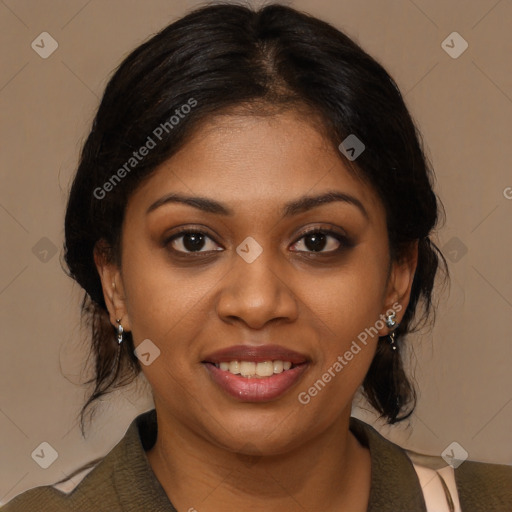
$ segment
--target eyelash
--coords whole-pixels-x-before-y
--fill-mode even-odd
[[[322,234],[333,237],[340,243],[340,247],[336,249],[328,251],[318,251],[318,252],[306,250],[307,251],[293,251],[308,255],[307,257],[330,256],[339,253],[344,249],[353,247],[355,245],[347,236],[329,229],[315,227],[307,230],[302,233],[301,234],[292,245],[295,245],[304,238],[312,234]],[[202,235],[212,240],[218,245],[212,237],[206,232],[201,229],[186,228],[169,237],[164,240],[163,244],[165,247],[169,247],[171,243],[187,234],[197,234]],[[210,251],[191,251],[189,252],[176,250],[171,248],[170,250],[179,257],[196,257],[199,255],[210,254],[214,252],[221,252],[216,250]]]

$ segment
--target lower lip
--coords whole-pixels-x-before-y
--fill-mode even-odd
[[[232,397],[243,402],[265,402],[274,400],[280,397],[288,391],[300,378],[308,366],[306,362],[295,367],[277,374],[268,377],[258,378],[247,378],[222,370],[211,363],[204,363],[205,367],[216,384]]]

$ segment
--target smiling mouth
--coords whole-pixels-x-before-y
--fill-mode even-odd
[[[279,360],[257,361],[240,361],[234,360],[229,362],[209,362],[203,361],[204,366],[213,382],[225,393],[239,402],[269,402],[279,399],[298,383],[309,366],[308,362],[295,363]]]
[[[228,372],[234,375],[239,375],[246,378],[265,378],[285,372],[298,366],[301,364],[295,364],[290,361],[276,360],[272,360],[256,362],[252,361],[242,361],[234,360],[229,362],[225,361],[217,363],[205,362],[209,364],[212,364],[217,368],[223,371]]]

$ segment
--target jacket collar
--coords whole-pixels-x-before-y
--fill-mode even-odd
[[[145,452],[155,444],[157,432],[156,409],[152,409],[136,417],[132,422],[123,438],[109,455],[115,460],[113,475],[115,487],[124,512],[139,512],[151,504],[151,510],[155,512],[176,512],[165,492],[152,470]],[[350,429],[360,442],[370,450],[371,462],[371,490],[367,512],[426,512],[421,487],[412,463],[402,448],[386,439],[371,426],[356,418],[350,417]],[[134,486],[139,490],[134,496],[132,491]]]
[[[370,450],[371,462],[371,486],[369,504],[367,512],[426,512],[426,508],[421,487],[416,472],[412,463],[403,449],[385,438],[373,427],[356,418],[350,417],[350,429],[360,442]]]

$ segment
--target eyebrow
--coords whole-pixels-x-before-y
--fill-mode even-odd
[[[367,220],[369,217],[368,213],[361,201],[355,197],[349,194],[337,191],[328,191],[317,196],[306,195],[285,204],[282,210],[284,218],[299,214],[310,210],[318,206],[334,202],[341,202],[353,205],[359,209]],[[171,193],[159,199],[150,205],[145,214],[147,214],[166,204],[175,203],[185,204],[193,207],[205,212],[210,213],[227,216],[234,216],[235,212],[228,207],[214,200],[205,197],[195,196],[187,196],[177,193]]]

